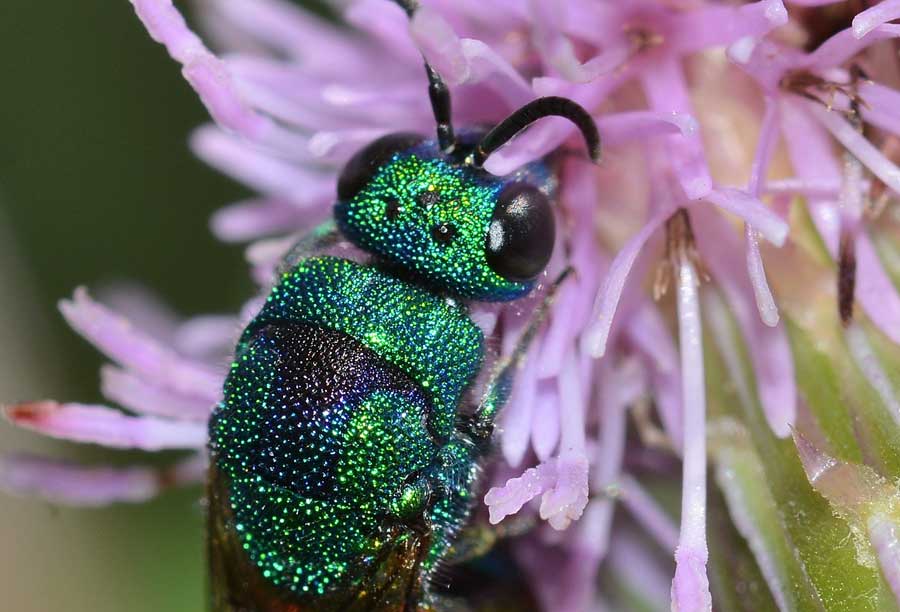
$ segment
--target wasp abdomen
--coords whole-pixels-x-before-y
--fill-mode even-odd
[[[367,599],[416,601],[424,579],[446,549],[448,541],[468,512],[474,465],[471,445],[453,429],[459,404],[482,360],[482,336],[463,308],[376,269],[340,259],[324,257],[305,260],[284,277],[242,337],[224,391],[224,400],[214,413],[210,425],[212,472],[210,496],[218,514],[210,538],[217,557],[229,559],[220,566],[218,580],[230,583],[219,591],[233,594],[244,606],[265,606],[263,596],[301,606],[314,601],[318,610],[353,610],[348,602]]]
[[[271,582],[299,593],[323,593],[350,575],[356,575],[378,552],[388,521],[390,503],[410,474],[425,470],[432,462],[438,449],[427,428],[430,404],[415,382],[345,332],[283,322],[259,328],[238,356],[225,388],[225,401],[212,420],[211,433],[218,467],[228,478],[235,530],[251,560]]]

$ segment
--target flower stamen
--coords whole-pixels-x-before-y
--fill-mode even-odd
[[[669,435],[663,429],[655,420],[652,413],[650,402],[642,400],[635,403],[630,412],[634,425],[642,444],[648,448],[658,449],[671,453],[675,453],[675,446]]]
[[[856,283],[856,270],[857,264],[855,250],[855,241],[851,232],[845,229],[842,233],[839,248],[837,285],[838,295],[838,309],[841,321],[844,327],[849,326],[853,318],[853,311]]]
[[[658,33],[640,26],[630,25],[626,25],[623,29],[631,44],[633,50],[633,54],[636,55],[650,48],[657,47],[664,43],[665,39],[662,35]]]
[[[822,105],[829,111],[835,110],[835,104],[838,94],[848,99],[848,108],[840,111],[854,126],[861,121],[860,108],[869,108],[867,103],[858,92],[859,84],[870,81],[861,67],[853,65],[850,70],[850,81],[846,83],[839,83],[822,77],[807,70],[796,70],[787,72],[780,80],[780,88]]]
[[[855,236],[862,214],[862,178],[864,174],[863,165],[857,157],[848,150],[844,152],[844,174],[841,195],[842,222],[838,254],[838,274],[837,279],[838,311],[842,324],[845,328],[852,322],[856,285],[856,272],[857,266]],[[863,135],[864,127],[859,109],[859,98],[850,97],[850,111],[847,116],[848,123],[859,133]],[[860,67],[851,70],[853,95],[856,96],[856,87],[860,77],[864,77],[864,73]]]
[[[685,208],[679,208],[666,222],[666,245],[665,254],[657,269],[653,289],[654,300],[659,300],[666,294],[676,271],[683,261],[688,261],[696,268],[699,280],[708,280],[709,276],[699,256],[693,231],[688,213]]]
[[[637,25],[624,25],[623,31],[629,43],[629,47],[623,60],[617,68],[618,73],[624,71],[628,66],[631,61],[646,51],[660,46],[665,42],[665,38],[660,34],[653,31]]]

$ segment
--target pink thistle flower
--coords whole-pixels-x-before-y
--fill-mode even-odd
[[[896,566],[899,519],[891,507],[875,507],[870,485],[862,501],[825,486],[816,467],[831,460],[796,432],[836,445],[837,425],[815,421],[817,396],[797,339],[806,306],[824,296],[845,319],[847,354],[892,418],[888,437],[900,435],[900,403],[888,368],[860,321],[851,320],[853,299],[889,341],[900,345],[900,296],[871,238],[876,220],[866,210],[876,184],[900,194],[900,170],[861,127],[865,123],[883,136],[900,137],[900,92],[873,80],[899,67],[880,60],[861,76],[852,64],[873,45],[899,37],[900,2],[885,0],[854,16],[844,28],[807,53],[798,41],[806,26],[793,5],[813,7],[834,2],[763,0],[734,4],[700,0],[427,2],[411,20],[388,0],[335,2],[347,28],[324,21],[283,0],[206,0],[200,15],[212,42],[193,32],[170,0],[131,0],[140,21],[177,63],[215,121],[194,131],[189,144],[200,158],[259,194],[223,208],[211,220],[212,231],[224,241],[247,242],[251,275],[264,291],[272,283],[278,263],[297,238],[330,214],[337,172],[358,147],[388,132],[434,130],[420,61],[423,55],[452,88],[457,125],[492,124],[523,103],[546,94],[570,97],[593,113],[605,144],[603,167],[562,156],[558,213],[561,235],[545,281],[569,265],[575,268],[527,356],[498,428],[499,459],[489,470],[485,501],[491,524],[519,514],[546,522],[512,546],[544,610],[595,610],[610,597],[597,580],[601,572],[646,576],[648,605],[689,612],[713,609],[718,587],[706,572],[716,541],[708,536],[708,457],[719,461],[718,482],[738,533],[744,537],[774,602],[784,610],[797,597],[787,576],[804,558],[801,538],[767,522],[780,492],[773,484],[771,505],[748,503],[748,483],[734,476],[744,460],[766,467],[766,453],[797,440],[790,456],[807,475],[809,499],[820,494],[844,513],[877,560],[893,596],[900,599]],[[2,463],[0,485],[15,492],[36,493],[60,502],[86,505],[145,500],[167,488],[203,479],[207,418],[221,396],[226,352],[260,303],[254,297],[238,315],[149,324],[159,313],[148,307],[130,318],[94,301],[81,289],[59,307],[70,325],[115,363],[102,370],[102,391],[111,402],[127,410],[47,401],[10,406],[5,413],[13,423],[49,436],[117,448],[190,450],[189,459],[167,470],[88,468],[19,457]],[[569,145],[572,125],[548,118],[488,158],[486,169],[500,175]],[[837,299],[798,275],[811,268],[821,275],[833,272],[803,250],[803,230],[783,202],[785,196],[800,196],[841,278]],[[514,345],[532,308],[527,303],[473,308],[473,317],[504,353]],[[851,446],[873,463],[854,476],[886,488],[900,476],[890,441],[886,457]],[[680,517],[650,487],[655,477],[676,481],[680,470]],[[716,64],[723,95],[709,103],[694,74]],[[741,158],[740,182],[719,179],[721,159]],[[733,142],[742,121],[759,129],[755,147]],[[753,439],[753,451],[732,452],[730,427]],[[658,270],[652,296],[639,285],[650,268]],[[812,592],[828,579],[804,566]],[[675,304],[660,301],[671,283]],[[720,399],[733,391],[738,407]],[[782,143],[791,164],[778,159]]]

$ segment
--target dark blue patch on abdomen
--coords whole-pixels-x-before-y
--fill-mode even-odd
[[[307,497],[334,500],[341,490],[335,483],[334,464],[343,456],[348,424],[356,408],[374,392],[387,393],[396,398],[398,405],[421,407],[423,420],[430,409],[427,399],[413,381],[378,355],[351,337],[338,331],[290,323],[273,323],[260,328],[237,357],[226,385],[223,405],[214,413],[211,425],[211,438],[214,451],[220,463],[258,475],[267,482]]]

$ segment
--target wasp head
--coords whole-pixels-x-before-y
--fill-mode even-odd
[[[552,182],[542,164],[535,164],[507,177],[495,177],[472,163],[465,140],[452,155],[442,151],[437,143],[412,134],[401,134],[383,136],[358,152],[345,166],[338,183],[337,221],[345,236],[389,265],[401,268],[440,291],[469,299],[496,301],[514,299],[528,292],[550,259],[554,242],[554,218],[549,199]]]

